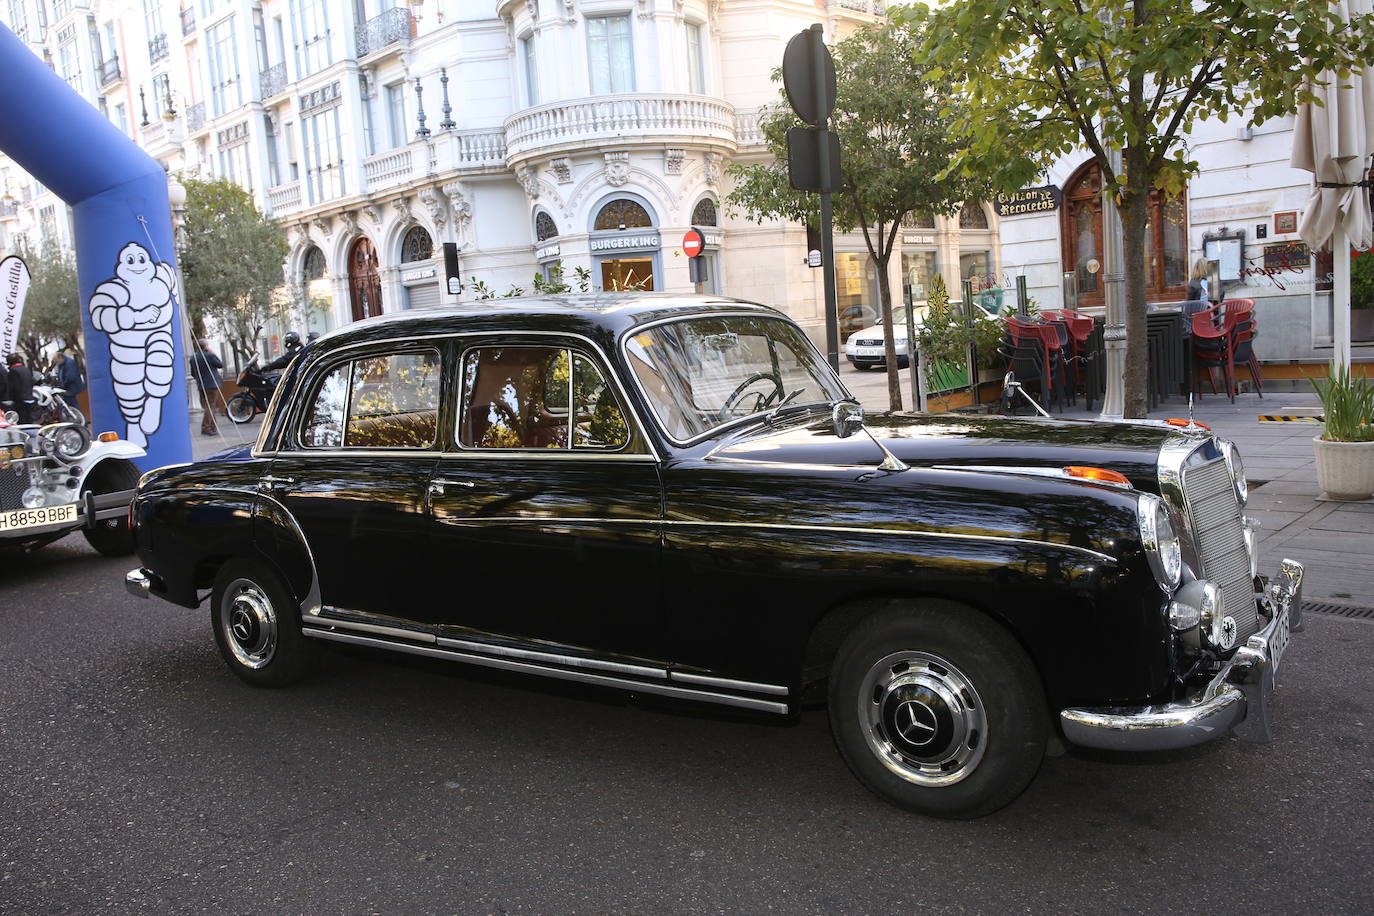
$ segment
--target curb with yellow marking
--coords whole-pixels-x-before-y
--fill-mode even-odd
[[[1306,415],[1302,416],[1290,415],[1259,415],[1257,419],[1261,422],[1307,422],[1324,423],[1324,415]]]

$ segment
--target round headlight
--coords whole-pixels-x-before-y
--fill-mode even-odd
[[[1182,570],[1181,544],[1173,525],[1167,506],[1162,499],[1152,494],[1141,494],[1137,506],[1142,545],[1145,549],[1151,568],[1164,591],[1171,592],[1180,585]]]
[[[1244,465],[1238,448],[1231,441],[1224,441],[1222,447],[1223,452],[1228,469],[1231,475],[1240,506],[1244,506],[1248,500],[1248,484],[1246,479]]]
[[[45,495],[44,490],[40,487],[34,486],[26,489],[21,496],[21,501],[24,508],[38,508],[43,506],[45,502]]]

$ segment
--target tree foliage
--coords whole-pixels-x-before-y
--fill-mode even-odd
[[[30,364],[38,364],[41,350],[51,344],[58,343],[71,348],[80,356],[84,356],[82,336],[82,313],[75,254],[52,239],[45,239],[37,248],[32,247],[26,242],[21,242],[18,253],[29,268],[31,280],[19,333],[19,347]]]
[[[276,293],[283,284],[282,264],[289,248],[279,223],[263,216],[245,190],[226,179],[205,180],[183,177],[187,198],[181,261],[185,284],[186,305],[197,333],[203,333],[207,323],[216,323],[242,358],[251,358],[260,328],[270,320],[287,318],[291,300]]]
[[[911,7],[896,14],[923,36],[919,56],[934,72],[953,80],[969,105],[952,111],[961,148],[951,175],[991,176],[998,189],[1013,190],[1034,182],[1057,159],[1086,147],[1101,169],[1105,184],[1117,195],[1123,222],[1128,340],[1126,416],[1144,416],[1146,383],[1145,273],[1144,252],[1148,197],[1154,188],[1177,194],[1199,167],[1188,148],[1188,133],[1201,119],[1243,117],[1254,124],[1291,113],[1312,95],[1312,82],[1323,70],[1347,70],[1374,51],[1374,29],[1368,19],[1340,26],[1329,3],[1282,0],[957,0],[944,8]],[[1120,170],[1110,151],[1121,152]]]
[[[832,48],[837,75],[837,102],[830,127],[839,135],[842,188],[834,198],[835,225],[843,233],[861,228],[869,254],[878,267],[881,314],[886,327],[893,326],[888,264],[898,241],[902,219],[909,213],[953,213],[963,201],[982,199],[985,186],[971,170],[953,173],[950,166],[959,148],[949,127],[960,104],[948,79],[932,71],[917,51],[925,37],[919,25],[903,28],[886,23],[861,29]],[[756,221],[777,220],[818,223],[819,195],[795,191],[788,182],[785,131],[801,123],[785,105],[766,116],[761,124],[773,162],[736,164],[729,168],[736,184],[726,200],[729,207]],[[895,411],[902,408],[893,335],[887,335],[887,358],[890,405]]]

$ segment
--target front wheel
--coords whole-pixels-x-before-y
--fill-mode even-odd
[[[87,541],[96,551],[105,556],[127,556],[135,551],[135,539],[126,514],[116,517],[97,521],[90,527],[83,529],[83,534]],[[136,489],[141,476],[136,466],[128,461],[107,459],[91,471],[81,489],[81,493],[91,492],[98,495]]]
[[[230,420],[238,424],[246,424],[252,421],[256,414],[256,405],[251,396],[246,393],[239,393],[230,398],[226,405],[226,413]]]
[[[949,818],[974,818],[996,811],[1018,797],[1034,778],[1044,756],[1048,733],[1048,713],[1041,683],[1029,658],[1005,629],[975,610],[949,602],[931,600],[889,608],[863,620],[841,645],[832,668],[829,689],[829,711],[834,741],[851,770],[870,790],[894,805],[924,814]]]
[[[230,669],[244,681],[255,686],[270,687],[286,686],[308,675],[317,661],[318,649],[302,635],[299,620],[299,609],[279,576],[262,562],[240,559],[227,562],[216,577],[212,593],[211,616],[217,646]]]

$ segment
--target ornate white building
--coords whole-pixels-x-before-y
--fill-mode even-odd
[[[8,0],[8,24],[78,90],[171,171],[230,178],[250,191],[264,211],[282,221],[288,235],[287,286],[307,288],[313,327],[329,327],[376,313],[531,287],[534,275],[560,262],[568,279],[581,267],[597,289],[637,285],[672,291],[692,291],[679,240],[693,224],[704,230],[708,276],[703,288],[779,305],[820,337],[823,324],[820,272],[806,267],[807,231],[797,224],[758,225],[727,216],[728,164],[766,156],[757,122],[761,107],[779,102],[772,76],[790,36],[819,20],[830,41],[882,16],[883,0],[422,0],[353,0],[157,0]],[[997,272],[996,219],[990,208],[972,207],[959,216],[914,223],[904,232],[904,254],[891,265],[893,289],[921,301],[932,272],[943,272],[957,296],[956,277]],[[0,156],[0,247],[20,232],[70,238],[63,204]],[[877,299],[876,272],[859,235],[836,238],[842,328],[851,330],[871,322]],[[456,295],[445,288],[444,242],[458,245],[462,288]]]

